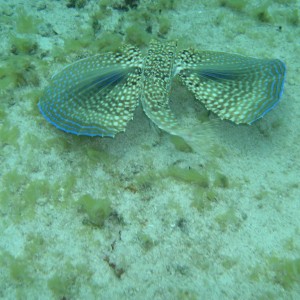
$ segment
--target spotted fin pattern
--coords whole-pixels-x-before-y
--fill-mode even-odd
[[[285,64],[279,60],[258,59],[246,57],[239,55],[219,52],[187,50],[176,53],[176,42],[159,43],[152,40],[146,57],[142,58],[139,50],[131,46],[127,46],[117,53],[107,53],[84,59],[72,64],[53,77],[38,105],[41,112],[46,119],[58,128],[67,132],[79,135],[98,136],[108,136],[113,137],[116,133],[124,131],[128,121],[132,119],[134,111],[140,99],[144,110],[148,117],[160,128],[170,133],[194,141],[201,139],[202,135],[200,127],[188,128],[182,128],[171,110],[169,102],[170,90],[173,77],[178,75],[186,86],[205,107],[215,113],[222,119],[226,119],[238,124],[242,123],[249,124],[262,117],[276,105],[282,95],[285,75]]]
[[[132,119],[134,110],[138,104],[141,87],[141,60],[139,50],[132,47],[126,47],[119,53],[106,53],[84,59],[72,64],[53,77],[51,83],[46,90],[38,105],[41,112],[47,120],[61,130],[78,135],[97,136],[108,136],[112,137],[117,133],[125,130],[128,121]]]
[[[143,108],[147,116],[160,128],[172,134],[177,134],[177,132],[180,127],[177,122],[176,118],[172,112],[169,104],[171,83],[172,78],[173,64],[175,60],[176,50],[176,42],[170,42],[162,44],[155,41],[152,41],[146,58],[144,62],[142,78],[144,87],[141,96],[141,100]]]
[[[259,59],[246,57],[239,55],[219,52],[203,51],[185,50],[178,54],[177,61],[178,71],[183,83],[194,93],[196,98],[204,104],[207,109],[215,113],[222,119],[226,119],[238,124],[242,123],[249,124],[262,117],[278,103],[282,94],[285,75],[285,66],[283,62],[279,60]]]

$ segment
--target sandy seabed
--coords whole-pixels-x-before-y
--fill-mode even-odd
[[[251,1],[244,7],[234,7],[235,1],[180,1],[174,6],[162,5],[169,1],[131,1],[138,4],[128,10],[126,5],[109,6],[96,38],[101,40],[101,35],[110,32],[126,35],[126,26],[141,26],[132,14],[145,6],[160,3],[163,8],[150,11],[153,32],[148,35],[163,40],[178,40],[182,46],[191,45],[198,49],[230,52],[257,57],[281,59],[288,66],[283,98],[276,108],[251,126],[238,126],[221,120],[213,129],[214,141],[211,151],[178,146],[168,133],[158,130],[145,115],[139,106],[125,132],[117,135],[114,139],[78,137],[60,131],[46,122],[36,106],[39,95],[49,82],[52,75],[69,63],[89,53],[89,49],[72,51],[66,47],[66,39],[85,39],[83,33],[92,29],[91,15],[99,8],[98,1],[88,1],[83,8],[66,7],[67,1],[0,1],[1,24],[0,69],[1,99],[0,114],[0,299],[300,299],[300,155],[300,113],[299,56],[300,50],[299,1],[277,1],[264,5]],[[176,80],[172,88],[171,101],[175,111],[182,119],[206,114],[203,107]],[[20,15],[38,18],[36,30],[34,23],[25,33],[18,27]],[[162,37],[156,33],[160,16],[170,20],[170,29]],[[31,41],[32,47],[28,54],[21,46],[14,47],[17,38]],[[177,173],[195,169],[196,179]],[[65,53],[65,58],[58,58],[57,52]],[[26,73],[18,75],[17,69]],[[29,57],[34,67],[27,62]],[[13,72],[9,77],[5,72]]]

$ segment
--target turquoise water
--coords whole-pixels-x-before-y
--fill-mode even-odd
[[[75,1],[0,1],[1,35],[0,85],[1,91],[0,116],[0,299],[298,299],[300,295],[300,206],[299,123],[300,105],[299,70],[300,36],[299,1],[188,1]],[[73,135],[60,131],[46,121],[40,113],[37,104],[52,76],[71,63],[89,56],[118,49],[125,43],[135,45],[144,56],[151,39],[163,41],[177,40],[179,51],[190,47],[201,50],[221,51],[266,59],[280,59],[286,64],[287,72],[284,90],[280,103],[261,119],[251,125],[235,125],[210,114],[177,80],[173,81],[170,98],[172,110],[183,127],[198,128],[204,122],[198,147],[193,148],[183,140],[158,129],[145,115],[139,105],[123,133],[118,133],[115,138],[86,137]]]

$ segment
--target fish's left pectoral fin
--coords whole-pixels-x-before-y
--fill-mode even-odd
[[[257,59],[234,54],[230,54],[221,52],[205,51],[194,51],[189,53],[185,50],[179,56],[179,61],[180,69],[179,76],[188,89],[193,92],[196,98],[204,104],[207,109],[215,113],[222,119],[226,119],[238,124],[250,124],[262,117],[273,108],[274,108],[279,101],[282,95],[286,70],[284,63],[277,59]]]

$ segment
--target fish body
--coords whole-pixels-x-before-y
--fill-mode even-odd
[[[251,124],[275,107],[282,95],[286,71],[285,64],[279,59],[259,59],[221,52],[207,51],[200,51],[192,49],[177,51],[177,42],[160,43],[156,41],[151,41],[146,57],[142,56],[140,50],[132,46],[125,46],[117,53],[109,52],[80,60],[66,67],[53,77],[38,104],[40,111],[47,121],[66,132],[78,135],[114,137],[118,132],[125,131],[126,125],[133,117],[134,111],[140,101],[147,116],[160,128],[170,133],[184,138],[193,133],[186,128],[182,128],[178,122],[170,107],[169,99],[173,77],[178,76],[181,80],[182,84],[186,86],[204,106],[222,119],[231,121],[237,124]]]

